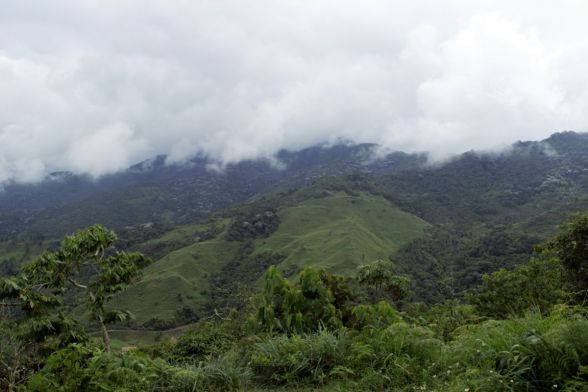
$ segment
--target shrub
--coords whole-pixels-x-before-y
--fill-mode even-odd
[[[258,343],[254,347],[250,357],[251,366],[255,375],[260,382],[267,384],[277,384],[305,382],[315,384],[321,384],[327,381],[328,377],[334,375],[339,367],[343,365],[346,357],[351,353],[351,340],[347,332],[343,330],[335,332],[322,329],[315,333],[309,334],[288,336],[284,335],[267,339]]]
[[[391,324],[400,320],[400,317],[398,313],[389,302],[382,300],[376,304],[370,305],[362,304],[355,306],[352,310],[351,326],[355,329],[362,329],[366,327],[377,328],[387,327]]]
[[[555,259],[536,259],[530,261],[527,265],[521,266],[512,271],[502,269],[490,275],[484,275],[482,284],[467,297],[471,303],[475,305],[478,312],[483,315],[496,318],[507,318],[510,314],[519,315],[532,308],[536,308],[544,312],[549,310],[552,305],[562,301],[565,294],[562,289],[561,268],[559,262]]]
[[[112,354],[80,345],[72,345],[65,349],[58,351],[49,358],[44,366],[29,382],[29,390],[33,392],[70,392],[85,391],[89,392],[118,391],[132,392],[155,391],[192,392],[197,390],[220,391],[241,390],[249,383],[251,376],[250,371],[235,365],[233,361],[214,360],[206,364],[177,366],[172,366],[161,360],[154,360],[139,352],[132,352],[121,354]]]
[[[99,350],[80,345],[74,344],[51,355],[46,362],[44,367],[29,381],[29,390],[37,392],[48,392],[56,391],[65,392],[86,391],[123,390],[131,392],[147,390],[160,380],[165,367],[164,361],[154,361],[143,355],[136,353],[130,353],[119,355],[104,353]]]
[[[426,327],[435,332],[435,337],[441,339],[446,342],[454,339],[454,334],[461,327],[470,324],[475,324],[485,320],[476,313],[474,306],[460,303],[456,300],[448,300],[429,307],[422,303],[415,303],[405,307],[404,312],[405,318],[418,325]]]
[[[233,338],[225,333],[214,331],[206,331],[202,332],[193,332],[180,336],[172,350],[170,357],[171,360],[179,362],[196,362],[204,360],[209,360],[220,355],[229,349],[232,343]]]
[[[523,318],[500,321],[488,321],[464,331],[454,343],[453,360],[479,370],[477,383],[479,388],[492,391],[492,383],[498,380],[498,384],[506,384],[504,390],[521,391],[552,391],[555,385],[561,386],[579,377],[583,368],[588,365],[588,321],[580,316],[570,318],[558,312],[546,317],[536,312],[528,314]],[[586,378],[581,381],[587,382]]]
[[[354,355],[351,359],[348,366],[354,369],[364,369],[370,372],[363,375],[370,379],[374,377],[374,372],[380,375],[380,383],[371,385],[377,390],[384,388],[395,388],[420,382],[428,379],[430,374],[439,366],[439,358],[441,354],[443,345],[441,341],[433,337],[435,333],[425,328],[413,326],[401,321],[393,324],[383,329],[364,329],[354,342]],[[364,370],[359,370],[358,374],[363,374]]]
[[[293,286],[288,280],[283,278],[276,267],[271,266],[266,273],[263,297],[264,302],[258,311],[257,319],[262,328],[267,331],[294,332],[298,333],[316,330],[321,327],[327,327],[333,329],[339,328],[342,324],[341,319],[341,311],[334,306],[335,297],[329,288],[322,279],[318,272],[311,268],[307,268],[299,274],[299,287]]]
[[[160,385],[158,390],[169,391],[182,391],[191,392],[204,390],[207,391],[217,391],[221,392],[243,390],[251,381],[251,372],[249,369],[240,367],[230,361],[218,360],[209,363],[189,366],[169,367],[165,375],[166,381]]]

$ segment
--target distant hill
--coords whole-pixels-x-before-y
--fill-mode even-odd
[[[278,187],[301,186],[324,176],[342,175],[353,172],[371,173],[392,171],[418,167],[424,160],[424,156],[399,153],[392,153],[379,160],[373,160],[375,145],[374,144],[319,146],[296,152],[280,151],[274,163],[267,160],[247,161],[229,165],[221,171],[214,169],[214,163],[204,158],[195,158],[183,164],[167,165],[163,156],[137,164],[125,171],[95,180],[65,172],[55,173],[39,184],[7,184],[0,192],[0,238],[10,238],[28,231],[49,238],[54,238],[94,223],[101,223],[116,229],[148,223],[170,226],[192,222],[228,206],[242,202]]]
[[[0,272],[8,273],[65,233],[98,222],[118,230],[122,248],[141,250],[157,261],[146,270],[143,280],[117,300],[137,312],[136,326],[160,329],[203,317],[216,308],[240,305],[240,296],[256,290],[264,270],[273,263],[289,277],[309,264],[341,274],[353,274],[358,265],[381,258],[392,260],[397,271],[413,279],[413,300],[432,302],[461,297],[464,291],[480,282],[482,274],[526,262],[534,246],[553,234],[557,225],[573,212],[588,211],[588,135],[564,131],[542,141],[518,142],[502,153],[465,153],[441,165],[427,164],[423,155],[396,153],[381,156],[376,145],[339,145],[278,154],[279,166],[266,161],[250,161],[228,166],[223,172],[208,170],[206,159],[194,159],[189,165],[167,166],[162,156],[96,182],[63,173],[38,185],[10,185],[0,196],[0,231],[6,240],[0,242]]]

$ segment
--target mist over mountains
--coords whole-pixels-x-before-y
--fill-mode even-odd
[[[143,280],[119,301],[138,310],[138,327],[161,328],[181,324],[184,317],[173,314],[178,296],[189,295],[192,299],[184,304],[199,318],[214,309],[240,306],[235,301],[238,291],[253,289],[267,265],[276,265],[293,277],[305,266],[319,266],[344,275],[353,274],[358,265],[373,259],[392,260],[396,269],[415,281],[414,298],[432,303],[463,295],[464,291],[480,283],[482,275],[503,267],[512,268],[529,260],[534,246],[550,236],[570,214],[588,209],[588,133],[562,132],[540,141],[519,141],[502,152],[466,152],[443,164],[432,164],[424,154],[387,153],[375,144],[345,144],[313,147],[294,152],[282,150],[275,160],[242,161],[218,170],[213,161],[198,157],[185,164],[168,165],[162,155],[97,180],[67,172],[55,173],[39,184],[10,184],[0,194],[0,272],[13,273],[18,265],[38,255],[43,248],[54,247],[59,237],[94,224],[102,224],[119,232],[121,249],[138,250],[155,259]],[[157,320],[150,320],[154,303],[159,304]]]
[[[374,144],[345,144],[313,147],[296,152],[281,151],[273,161],[263,160],[244,161],[228,165],[222,170],[214,170],[214,163],[204,158],[195,158],[185,164],[167,165],[163,155],[135,165],[120,173],[104,176],[96,180],[66,172],[54,173],[39,184],[8,184],[0,194],[0,236],[12,236],[27,230],[33,230],[50,238],[98,222],[114,228],[150,223],[172,225],[188,223],[202,218],[216,211],[266,193],[306,186],[324,177],[334,177],[354,174],[394,184],[393,198],[401,198],[406,192],[414,193],[415,197],[446,198],[435,186],[455,181],[457,200],[466,198],[456,190],[461,187],[471,196],[469,204],[481,203],[480,187],[491,185],[500,187],[500,193],[493,196],[497,198],[518,199],[521,203],[550,187],[576,188],[585,186],[587,135],[564,131],[540,142],[518,142],[502,153],[465,153],[444,164],[431,165],[423,154],[407,154],[399,152],[385,154]],[[399,200],[411,209],[410,202]],[[531,181],[528,189],[522,185]]]
[[[4,235],[15,234],[28,227],[36,228],[46,235],[52,235],[54,225],[40,223],[54,216],[68,216],[68,231],[97,221],[116,228],[150,222],[177,224],[189,222],[205,216],[224,207],[243,201],[277,187],[290,187],[303,186],[323,176],[343,175],[353,172],[374,173],[418,167],[426,161],[425,156],[394,153],[375,160],[376,145],[337,145],[330,147],[315,147],[296,152],[281,151],[277,156],[277,161],[262,160],[244,161],[216,170],[215,162],[200,157],[181,164],[167,165],[163,156],[137,164],[122,172],[95,179],[66,172],[54,173],[40,184],[8,184],[0,194],[0,232]]]
[[[466,150],[503,148],[516,139],[535,140],[547,137],[551,130],[586,129],[588,101],[584,73],[588,43],[585,24],[588,9],[584,1],[568,0],[555,7],[546,2],[529,7],[523,2],[450,0],[438,3],[422,0],[370,0],[360,8],[352,1],[319,0],[310,6],[294,1],[262,1],[254,6],[237,1],[182,2],[181,6],[166,3],[130,1],[122,8],[117,0],[83,3],[61,0],[52,3],[2,2],[0,32],[0,181],[37,182],[51,172],[64,170],[96,177],[122,170],[135,163],[163,153],[173,162],[181,162],[201,153],[225,164],[249,159],[268,158],[284,148],[297,150],[340,139],[374,143],[405,152],[429,151],[439,160]]]

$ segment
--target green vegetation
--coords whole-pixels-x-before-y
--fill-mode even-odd
[[[587,298],[588,290],[588,215],[583,215],[579,214],[572,217],[563,227],[564,230],[544,246],[540,248],[546,253],[554,255],[561,261],[568,285],[577,297],[583,301]]]
[[[572,318],[556,313],[548,316],[530,314],[525,317],[497,322],[486,322],[473,326],[452,342],[445,343],[435,337],[430,329],[397,321],[384,328],[355,331],[343,329],[335,331],[323,330],[308,334],[267,336],[255,341],[228,341],[219,336],[211,337],[209,333],[193,331],[194,350],[187,343],[179,343],[162,354],[170,359],[153,358],[139,351],[115,355],[87,349],[82,346],[72,346],[53,355],[42,370],[28,383],[32,391],[74,391],[79,390],[96,391],[120,388],[130,391],[158,390],[171,391],[274,390],[278,388],[297,390],[364,390],[497,391],[581,391],[586,389],[586,366],[588,347],[578,342],[586,341],[588,321],[578,314]],[[185,363],[186,358],[195,359],[195,363]]]
[[[202,314],[208,301],[210,290],[210,275],[220,270],[223,265],[236,256],[240,243],[224,241],[221,237],[203,242],[198,242],[170,253],[165,256],[152,265],[145,269],[143,279],[120,297],[116,299],[116,303],[122,306],[134,309],[137,323],[148,323],[152,318],[156,317],[161,320],[174,320],[176,316],[176,309],[186,306],[196,312]],[[163,328],[170,327],[164,324]]]
[[[482,315],[494,318],[505,318],[513,314],[522,315],[527,309],[534,308],[542,312],[548,311],[552,304],[564,300],[565,294],[563,289],[562,270],[558,259],[533,259],[526,265],[520,266],[513,271],[503,269],[483,277],[483,282],[470,296],[470,301],[477,306],[478,310]]]
[[[46,249],[53,244],[49,241],[45,240],[43,236],[31,236],[23,238],[14,238],[10,240],[0,241],[0,276],[8,276],[15,275],[18,271],[19,267],[25,262],[39,255]]]
[[[263,162],[244,162],[230,167],[222,174],[204,170],[205,161],[197,160],[189,167],[165,166],[161,157],[150,167],[139,167],[95,184],[72,176],[38,187],[12,186],[0,195],[0,275],[15,275],[20,264],[54,245],[57,236],[96,221],[115,226],[121,238],[117,246],[125,250],[142,252],[155,260],[140,284],[115,300],[136,311],[137,318],[126,327],[163,329],[184,324],[232,307],[242,308],[252,291],[258,290],[264,270],[275,264],[284,276],[294,281],[299,271],[311,265],[339,274],[352,274],[357,266],[379,259],[393,262],[395,273],[411,278],[410,294],[404,301],[420,301],[431,304],[463,296],[482,282],[482,275],[502,269],[510,270],[529,261],[534,246],[553,235],[557,225],[571,213],[588,209],[587,135],[565,132],[540,142],[516,143],[508,154],[492,155],[467,153],[441,166],[423,166],[424,156],[397,154],[373,160],[373,146],[335,146],[279,155],[286,168],[278,172]],[[263,220],[266,212],[277,218]]]
[[[273,211],[268,210],[261,213],[253,214],[249,216],[238,216],[234,218],[227,232],[226,237],[228,241],[241,241],[258,238],[266,238],[276,231],[280,223],[280,217]]]
[[[164,329],[194,321],[209,314],[212,310],[243,306],[243,301],[238,298],[246,298],[260,286],[259,282],[268,266],[275,265],[289,277],[294,277],[303,267],[312,266],[341,274],[352,274],[359,265],[380,258],[386,259],[397,249],[422,235],[429,225],[420,219],[397,208],[381,197],[362,193],[351,196],[342,192],[324,194],[279,210],[275,213],[269,210],[236,214],[232,220],[223,218],[199,225],[181,227],[167,233],[163,236],[138,245],[133,248],[151,255],[154,249],[172,250],[144,270],[143,279],[115,300],[118,305],[133,310],[136,317],[132,325],[152,329]],[[259,227],[259,233],[249,230],[250,227]],[[184,314],[177,312],[185,308]]]
[[[353,195],[342,192],[338,192],[324,197],[309,199],[291,207],[285,208],[279,212],[281,223],[277,231],[267,239],[255,241],[257,251],[271,250],[287,256],[283,263],[283,268],[294,267],[303,268],[311,265],[338,273],[352,273],[358,265],[378,259],[386,259],[402,246],[423,235],[425,229],[431,225],[417,217],[402,211],[381,197],[362,193]]]
[[[406,277],[393,274],[390,266],[385,262],[381,260],[377,260],[376,262],[360,266],[358,272],[358,280],[359,284],[371,288],[373,291],[372,295],[380,299],[388,297],[395,301],[399,301],[409,295],[410,291],[409,288],[410,280]]]
[[[0,305],[0,390],[74,391],[313,390],[550,391],[588,391],[588,324],[587,295],[588,215],[573,216],[557,233],[556,224],[574,212],[588,209],[587,136],[564,133],[553,136],[544,143],[517,143],[511,153],[495,157],[467,153],[442,167],[417,167],[416,157],[365,164],[356,156],[353,161],[326,148],[312,154],[334,154],[332,162],[323,160],[278,175],[263,165],[228,169],[228,175],[186,172],[161,166],[153,183],[146,183],[142,174],[128,174],[124,187],[92,196],[76,195],[77,205],[12,214],[22,201],[4,198],[0,244]],[[51,238],[89,221],[116,222],[121,239],[113,247],[114,234],[97,227],[60,243]],[[142,252],[156,261],[148,266],[145,259],[132,252]],[[73,191],[77,186],[66,181],[60,186]],[[546,143],[558,154],[545,154]],[[245,204],[233,204],[256,195]]]
[[[160,391],[303,390],[398,391],[585,391],[588,387],[588,310],[583,303],[577,303],[578,281],[569,275],[569,264],[557,255],[569,255],[569,249],[585,249],[588,238],[577,235],[588,228],[586,214],[572,219],[554,239],[542,246],[529,264],[511,271],[503,270],[483,278],[483,284],[468,295],[471,304],[448,301],[431,306],[420,303],[406,303],[401,311],[385,298],[373,303],[371,290],[381,290],[383,294],[399,280],[386,262],[379,261],[359,267],[355,276],[345,277],[310,267],[301,271],[296,282],[283,278],[276,267],[270,267],[265,274],[263,294],[252,298],[251,306],[240,312],[234,311],[198,322],[187,328],[178,339],[163,339],[159,343],[111,353],[101,343],[80,339],[63,343],[54,353],[38,354],[35,363],[27,362],[25,352],[18,349],[19,336],[3,325],[0,368],[0,386],[9,390],[52,391],[156,390]],[[3,293],[9,292],[13,278],[2,280]],[[25,314],[22,322],[36,326],[35,318]],[[47,336],[58,338],[63,330],[47,330]],[[44,343],[29,340],[29,348]]]
[[[70,236],[66,236],[58,250],[52,252],[46,251],[33,261],[24,265],[17,276],[0,279],[0,298],[2,309],[6,311],[5,322],[2,326],[10,331],[11,335],[4,343],[9,347],[8,353],[9,361],[15,355],[19,355],[19,362],[24,359],[28,365],[40,361],[49,353],[73,343],[82,343],[87,341],[87,336],[79,321],[73,318],[66,306],[66,299],[76,297],[89,312],[91,320],[101,327],[104,352],[111,352],[111,347],[107,324],[125,320],[131,313],[106,307],[107,303],[118,293],[139,277],[141,269],[151,262],[141,254],[111,251],[117,235],[101,226],[97,225]],[[11,382],[16,382],[18,369],[8,363],[5,370],[12,373]]]
[[[266,273],[263,297],[264,302],[258,311],[258,320],[264,330],[271,332],[276,331],[287,333],[297,333],[316,330],[319,326],[324,326],[334,330],[341,325],[342,309],[336,306],[336,299],[328,283],[337,281],[328,276],[323,270],[321,274],[313,269],[309,268],[302,271],[299,276],[299,286],[294,286],[281,276],[275,267],[270,267]]]

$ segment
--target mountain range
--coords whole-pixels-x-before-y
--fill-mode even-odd
[[[161,329],[202,318],[216,309],[243,306],[243,299],[258,288],[260,277],[269,265],[277,265],[287,277],[311,265],[344,275],[353,275],[359,265],[379,259],[391,260],[397,272],[412,278],[412,300],[435,302],[459,297],[480,281],[482,274],[528,261],[534,246],[553,234],[557,226],[571,213],[588,210],[588,133],[561,132],[541,141],[516,142],[507,150],[491,153],[467,152],[443,163],[429,163],[425,154],[388,153],[374,144],[318,146],[295,152],[282,150],[274,159],[246,161],[221,167],[201,156],[183,164],[167,164],[163,155],[136,165],[123,172],[95,179],[64,172],[55,173],[39,184],[6,184],[0,195],[0,273],[12,274],[19,264],[53,245],[65,234],[98,222],[118,231],[120,248],[142,251],[155,260],[139,283],[117,298],[117,302],[135,311],[134,327]]]

